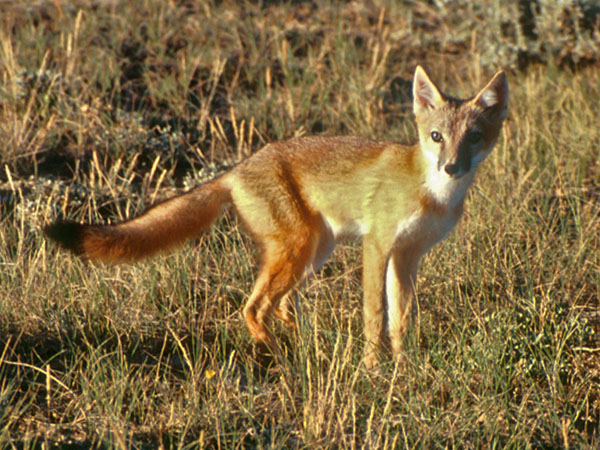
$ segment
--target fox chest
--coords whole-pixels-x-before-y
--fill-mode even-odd
[[[420,210],[414,213],[409,217],[398,221],[393,239],[393,247],[412,247],[421,248],[423,253],[427,252],[434,245],[445,238],[448,234],[456,225],[462,214],[462,201],[461,204],[451,209],[441,208],[438,210]]]

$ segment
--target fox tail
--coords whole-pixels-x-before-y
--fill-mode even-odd
[[[180,195],[157,204],[151,207],[138,217],[115,225],[88,225],[71,222],[58,222],[45,227],[44,232],[49,238],[57,242],[63,247],[86,259],[113,263],[136,260],[173,247],[209,229],[218,217],[222,207],[230,203],[231,199],[229,188],[223,185],[221,179],[216,179]]]

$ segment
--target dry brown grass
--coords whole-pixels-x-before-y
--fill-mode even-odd
[[[597,12],[591,2],[563,9],[541,0],[534,37],[518,23],[518,2],[359,2],[128,2],[1,2],[0,63],[0,183],[0,442],[3,447],[27,448],[47,446],[98,447],[352,447],[429,448],[470,447],[597,448],[600,444],[600,347],[599,340],[600,246],[599,93]],[[415,65],[424,64],[441,86],[459,97],[475,90],[499,67],[510,72],[510,116],[499,144],[484,166],[469,199],[465,217],[453,234],[421,263],[418,326],[409,334],[405,366],[384,361],[379,375],[361,371],[360,260],[356,244],[343,246],[301,293],[303,320],[297,337],[277,329],[288,353],[277,362],[254,348],[239,312],[255,276],[256,251],[229,215],[197,243],[140,264],[113,267],[83,263],[46,243],[40,227],[59,216],[84,221],[113,221],[133,215],[152,202],[213,175],[260,148],[265,142],[305,134],[354,134],[407,141],[414,136],[409,94]]]

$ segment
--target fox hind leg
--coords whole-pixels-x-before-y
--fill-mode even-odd
[[[319,270],[334,250],[336,244],[333,232],[321,221],[315,224],[316,231],[314,237],[317,244],[310,262],[305,268],[300,280],[295,284],[297,285],[283,297],[274,312],[275,316],[282,321],[284,325],[291,329],[296,330],[300,312],[298,306],[299,294],[298,290],[306,280],[315,275]]]
[[[274,312],[286,323],[295,323],[288,309],[288,305],[282,305],[282,309],[277,309],[283,297],[293,294],[293,287],[303,278],[303,273],[313,258],[316,245],[314,245],[315,238],[307,234],[304,238],[293,236],[297,239],[281,242],[273,242],[272,238],[264,247],[263,264],[251,294],[243,312],[248,329],[256,340],[277,350],[277,346],[269,328],[271,317]]]
[[[298,308],[298,292],[296,288],[294,288],[282,297],[277,307],[274,311],[274,315],[287,327],[294,331],[297,327],[297,323],[296,320]],[[296,284],[300,285],[303,281],[300,281]]]

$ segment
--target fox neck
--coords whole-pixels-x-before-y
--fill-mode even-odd
[[[472,184],[474,177],[474,166],[469,172],[457,179],[450,176],[439,166],[436,158],[428,152],[421,149],[421,153],[424,166],[424,188],[433,198],[436,202],[448,208],[453,208],[460,204],[464,199],[469,186]]]

